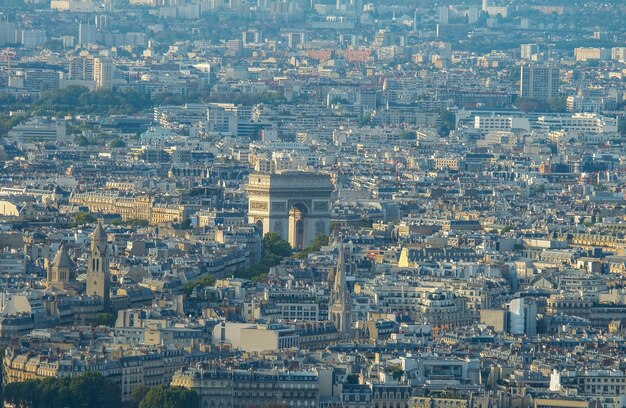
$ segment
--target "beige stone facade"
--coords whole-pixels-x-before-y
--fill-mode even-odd
[[[329,176],[324,174],[290,171],[272,174],[251,174],[247,188],[249,199],[248,223],[257,224],[263,235],[273,232],[277,233],[284,239],[288,240],[293,248],[301,249],[307,247],[317,235],[327,235],[329,230],[330,208],[330,200],[333,189]]]

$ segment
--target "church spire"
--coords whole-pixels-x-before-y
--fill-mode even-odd
[[[343,303],[345,300],[347,288],[345,270],[345,249],[342,241],[338,246],[338,251],[337,260],[335,268],[334,281],[332,292],[332,297],[333,303]]]
[[[75,264],[71,259],[63,243],[61,244],[53,260],[48,267],[47,280],[47,286],[54,286],[58,289],[66,289],[74,283],[75,279]]]
[[[107,246],[108,242],[108,237],[101,223],[98,223],[95,228],[92,235],[91,244],[91,248],[92,250],[97,247],[101,249]]]
[[[338,249],[337,261],[335,270],[334,283],[331,291],[329,305],[329,320],[333,322],[337,330],[346,338],[350,336],[352,324],[351,323],[351,299],[348,290],[346,281],[345,248],[343,242],[339,240]]]
[[[104,309],[107,310],[110,305],[110,277],[108,253],[108,237],[101,224],[98,223],[92,235],[91,242],[91,250],[88,258],[87,271],[87,295],[92,296],[97,296],[102,300]]]

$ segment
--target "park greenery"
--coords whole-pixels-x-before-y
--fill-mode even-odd
[[[325,235],[320,235],[316,236],[309,246],[301,251],[294,253],[288,242],[280,237],[277,233],[266,233],[262,240],[262,259],[245,269],[240,269],[234,272],[234,277],[244,279],[250,279],[256,282],[265,280],[271,267],[279,265],[282,260],[289,257],[296,259],[305,259],[309,254],[317,252],[324,246],[329,244],[329,236]],[[211,275],[206,275],[192,281],[187,282],[183,287],[183,291],[186,296],[190,296],[196,287],[210,287],[215,284],[215,280]]]
[[[196,392],[180,387],[167,387],[160,385],[149,389],[139,404],[137,408],[188,408],[199,407],[199,398]]]
[[[0,99],[0,106],[5,110],[24,110],[36,115],[74,115],[78,114],[99,115],[131,114],[143,111],[152,107],[152,102],[148,95],[128,90],[120,91],[105,89],[99,89],[92,91],[83,86],[70,86],[65,88],[47,91],[42,93],[40,98],[34,101],[19,100],[10,95],[3,95]]]
[[[74,217],[73,221],[73,225],[78,226],[82,226],[91,224],[95,222],[96,218],[91,214],[87,212],[78,212]]]
[[[306,259],[310,253],[315,253],[320,251],[321,247],[329,244],[329,237],[326,235],[317,235],[313,240],[309,246],[301,251],[292,256],[296,259]]]
[[[330,238],[326,235],[320,235],[316,236],[309,246],[301,251],[294,253],[288,242],[280,237],[277,233],[266,233],[262,240],[262,255],[261,260],[248,267],[249,268],[236,270],[233,275],[237,278],[246,279],[250,279],[256,282],[265,280],[271,267],[279,265],[282,260],[291,256],[295,259],[305,259],[309,254],[314,253],[320,250],[322,246],[328,245]],[[186,296],[190,296],[196,287],[209,287],[215,285],[215,280],[211,275],[206,275],[202,277],[186,283],[183,287],[183,291]]]
[[[548,101],[543,101],[527,98],[518,98],[515,103],[518,108],[522,111],[527,113],[540,112],[547,112],[545,113],[557,112],[559,113],[566,112],[566,102],[564,98],[551,99]]]
[[[12,115],[4,112],[0,118],[0,132],[6,127],[7,131],[13,125],[34,115],[54,116],[77,115],[131,115],[148,111],[155,106],[164,105],[180,105],[185,103],[206,102],[219,102],[222,98],[218,96],[211,96],[207,93],[200,93],[183,96],[169,93],[162,93],[151,95],[130,90],[98,89],[92,91],[83,86],[74,85],[63,88],[47,91],[42,93],[40,98],[35,100],[29,99],[19,99],[10,94],[0,92],[0,111],[5,112],[20,112]],[[270,104],[284,101],[283,97],[279,94],[269,92],[258,95],[240,94],[229,95],[229,99],[238,104],[251,105],[261,103]]]
[[[114,315],[110,313],[100,313],[91,323],[92,326],[96,327],[100,326],[113,327],[115,324],[116,319]]]
[[[283,259],[292,255],[292,249],[289,243],[280,237],[276,232],[265,234],[262,240],[262,259],[248,268],[235,271],[234,276],[238,278],[251,279],[254,281],[260,281],[264,280],[271,267],[278,265]]]
[[[143,385],[137,386],[131,395],[130,401],[122,404],[121,397],[121,390],[118,385],[98,372],[87,372],[73,378],[67,377],[38,379],[21,382],[15,382],[4,385],[3,396],[5,403],[17,407],[40,408],[77,408],[81,407],[98,408],[120,407],[135,408],[193,408],[199,406],[199,398],[196,392],[180,387],[166,387],[162,385],[151,387]]]
[[[205,275],[195,280],[187,282],[183,287],[184,294],[187,296],[190,296],[196,287],[212,287],[215,283],[215,278],[209,275]]]
[[[118,385],[102,376],[102,374],[95,372],[88,372],[76,377],[49,378],[10,383],[4,386],[4,401],[17,407],[44,408],[70,408],[77,407],[104,408],[121,406],[121,391]]]

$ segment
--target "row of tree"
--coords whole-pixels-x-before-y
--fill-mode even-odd
[[[132,394],[129,402],[121,403],[121,389],[116,383],[104,377],[98,372],[88,372],[76,377],[49,378],[10,383],[5,386],[3,392],[4,401],[16,407],[33,408],[80,408],[84,407],[95,408],[125,407],[132,408],[194,408],[199,407],[199,398],[196,392],[180,387],[166,387],[162,385],[151,387],[140,385],[136,387]]]
[[[47,91],[42,93],[40,98],[36,100],[18,99],[14,96],[6,93],[0,93],[0,108],[4,111],[24,111],[30,114],[47,114],[66,115],[85,114],[100,115],[133,114],[151,109],[153,106],[174,104],[179,105],[192,102],[220,102],[224,98],[217,96],[213,97],[207,92],[190,94],[185,96],[168,93],[162,93],[151,95],[130,90],[98,89],[91,91],[85,86],[69,86],[65,88]],[[271,93],[265,93],[260,95],[238,94],[231,95],[230,99],[234,103],[249,105],[260,103],[276,103],[285,99],[279,94]]]
[[[200,406],[200,402],[198,394],[194,391],[189,390],[181,387],[166,387],[162,385],[151,387],[141,385],[136,387],[131,397],[130,408],[195,408]]]
[[[50,378],[11,383],[5,386],[3,396],[5,401],[18,407],[43,408],[86,407],[99,408],[121,406],[121,391],[118,385],[102,376],[102,374],[94,372],[89,372],[76,377]]]
[[[234,273],[235,277],[244,279],[263,280],[271,267],[278,265],[285,258],[291,256],[293,251],[290,245],[286,240],[282,239],[278,233],[272,232],[264,235],[262,239],[262,256],[261,260],[250,267],[246,269],[239,270]]]
[[[325,235],[317,235],[313,240],[309,246],[301,251],[292,256],[297,259],[306,259],[309,254],[318,252],[323,246],[327,246],[329,243],[329,236]]]
[[[301,251],[294,254],[293,250],[288,242],[281,238],[279,234],[272,232],[264,235],[262,239],[262,257],[260,261],[252,265],[248,268],[235,271],[234,276],[238,278],[247,279],[251,279],[254,281],[264,280],[271,267],[279,265],[282,260],[293,255],[297,259],[305,259],[310,253],[314,253],[320,250],[322,246],[328,245],[329,241],[329,237],[325,235],[320,235],[316,236],[309,246]],[[212,286],[215,282],[212,277],[207,276],[200,279],[187,283],[184,289],[188,296],[196,286]]]

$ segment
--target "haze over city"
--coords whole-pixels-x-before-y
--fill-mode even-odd
[[[503,0],[1,0],[0,9],[0,405],[12,408],[555,408],[626,408],[626,5],[623,1]]]

